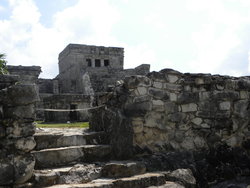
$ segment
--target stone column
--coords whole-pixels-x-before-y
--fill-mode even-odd
[[[2,110],[0,113],[0,188],[2,185],[7,186],[11,186],[23,184],[29,180],[32,177],[35,163],[35,160],[31,152],[34,148],[36,144],[33,136],[35,133],[34,118],[35,120],[35,110],[34,106],[35,102],[39,100],[39,98],[36,85],[30,84],[14,84],[18,82],[18,77],[9,75],[0,75],[0,105]]]
[[[101,59],[101,67],[104,67],[104,59]]]

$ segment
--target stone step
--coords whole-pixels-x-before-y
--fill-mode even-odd
[[[75,129],[69,129],[68,131],[55,129],[42,129],[45,131],[37,131],[34,137],[37,144],[35,150],[40,150],[44,149],[55,148],[71,146],[78,146],[90,144],[92,145],[97,144],[104,144],[105,134],[104,132],[93,132],[83,131],[87,129],[79,129],[73,130]]]
[[[43,187],[58,184],[68,184],[87,183],[91,181],[101,177],[114,179],[124,177],[130,177],[132,176],[146,173],[146,169],[145,165],[140,162],[136,161],[112,161],[110,162],[102,162],[90,164],[84,163],[79,163],[73,166],[56,168],[47,169],[39,170],[35,170],[34,173],[35,181],[31,183],[33,183],[38,187]]]
[[[162,173],[144,173],[146,174],[136,175],[131,177],[115,179],[97,179],[92,181],[92,182],[84,184],[65,184],[50,186],[46,188],[98,188],[145,188],[151,186],[160,186],[165,184],[166,183],[164,174]]]
[[[34,154],[36,161],[35,169],[49,168],[61,166],[65,166],[79,162],[86,162],[101,161],[108,160],[110,156],[111,150],[111,149],[110,145],[84,145],[82,146],[74,146],[57,148],[45,149],[37,151],[33,151],[32,153]]]
[[[36,187],[42,187],[51,186],[57,184],[72,184],[83,183],[87,183],[93,180],[101,177],[101,163],[93,164],[79,163],[72,166],[66,167],[62,167],[49,169],[37,170],[34,171],[34,181],[32,182],[35,186]]]

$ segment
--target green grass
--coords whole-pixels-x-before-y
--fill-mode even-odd
[[[40,121],[36,121],[36,127],[43,128],[85,128],[89,127],[89,123],[87,122],[83,122],[67,123],[45,123]]]

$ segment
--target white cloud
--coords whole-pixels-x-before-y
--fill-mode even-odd
[[[119,18],[119,14],[106,0],[98,1],[99,6],[96,6],[98,0],[88,1],[79,1],[73,6],[65,9],[57,13],[54,17],[53,23],[51,28],[47,28],[40,23],[40,12],[32,0],[8,0],[12,10],[11,15],[9,20],[0,20],[1,27],[0,30],[0,41],[1,45],[0,50],[7,54],[8,64],[19,65],[37,65],[42,66],[43,73],[42,77],[52,77],[56,76],[58,68],[57,59],[59,52],[69,43],[82,43],[100,45],[108,45],[112,43],[112,41],[117,44],[117,42],[110,34],[112,26]]]
[[[22,65],[38,65],[42,66],[43,72],[42,77],[54,77],[57,73],[57,58],[60,51],[69,43],[74,43],[125,47],[125,68],[129,68],[137,66],[143,63],[147,63],[151,64],[151,70],[159,70],[167,67],[176,69],[183,72],[203,72],[236,74],[239,75],[246,73],[247,68],[250,73],[250,49],[248,33],[250,24],[250,16],[249,11],[250,5],[250,1],[242,0],[185,0],[183,4],[174,3],[170,0],[162,1],[159,0],[157,4],[148,2],[145,11],[140,3],[128,0],[122,0],[120,6],[113,1],[109,0],[78,0],[74,5],[55,13],[49,28],[45,26],[40,21],[41,13],[33,0],[9,0],[9,4],[11,12],[10,16],[8,20],[0,20],[0,53],[6,53],[9,64]],[[244,65],[236,61],[243,61],[244,57],[249,65],[244,69]],[[119,36],[112,30],[115,28],[119,30],[121,25],[123,26]],[[235,54],[240,47],[244,49],[241,53]],[[128,39],[132,37],[135,41],[124,41],[124,38]],[[194,54],[182,54],[182,52],[189,51]],[[222,65],[226,68],[221,70]],[[193,50],[187,49],[191,46]],[[135,11],[130,10],[131,6]],[[185,62],[180,63],[181,59]],[[234,68],[227,65],[231,64]],[[130,15],[133,13],[137,15]]]
[[[139,44],[141,45],[133,46],[125,46],[125,56],[124,61],[126,62],[125,64],[125,68],[132,68],[138,66],[142,64],[151,64],[151,71],[152,69],[152,68],[155,69],[156,56],[154,50],[149,47],[145,44]],[[153,67],[152,66],[153,64]]]

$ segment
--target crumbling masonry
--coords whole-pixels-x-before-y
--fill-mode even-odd
[[[145,64],[139,66],[134,69],[123,69],[124,61],[124,49],[115,47],[92,46],[76,44],[69,44],[59,55],[59,73],[57,77],[53,79],[39,79],[38,82],[41,101],[38,106],[39,108],[58,109],[82,109],[98,105],[101,103],[102,97],[107,91],[115,86],[116,81],[123,79],[128,75],[146,75],[149,71],[150,66]],[[47,121],[84,121],[88,120],[88,115],[87,111],[80,111],[76,112],[45,112],[45,118],[40,111],[38,115],[39,118],[43,118]]]

